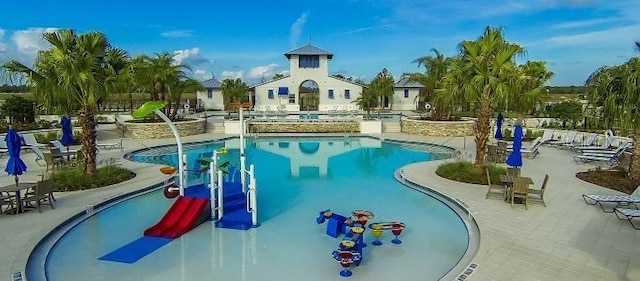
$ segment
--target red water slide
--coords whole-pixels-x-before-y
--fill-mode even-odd
[[[208,199],[200,198],[187,198],[180,196],[158,223],[144,231],[144,235],[147,236],[161,237],[174,239],[194,228],[196,226],[203,221],[202,218],[208,206]]]

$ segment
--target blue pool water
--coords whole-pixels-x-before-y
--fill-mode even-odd
[[[375,214],[374,222],[402,221],[408,226],[400,237],[403,242],[400,246],[389,242],[394,236],[387,232],[382,236],[383,246],[372,247],[373,236],[366,232],[365,241],[370,245],[364,249],[364,262],[353,269],[352,280],[438,280],[456,265],[468,249],[469,235],[463,221],[453,210],[438,200],[402,185],[393,178],[393,171],[407,164],[450,157],[452,152],[442,147],[428,147],[381,141],[370,138],[262,138],[247,140],[247,158],[256,168],[260,227],[244,231],[216,228],[208,221],[133,264],[126,264],[97,260],[102,256],[142,236],[142,232],[160,219],[173,201],[164,198],[161,191],[156,191],[124,201],[96,214],[74,227],[59,240],[48,254],[45,264],[48,280],[345,280],[338,274],[342,267],[330,256],[341,240],[325,235],[325,224],[319,226],[315,221],[319,211],[327,209],[346,216],[354,209],[367,209]],[[189,165],[196,166],[195,159],[210,156],[212,150],[227,146],[229,153],[221,157],[236,165],[238,157],[238,139],[190,145],[185,146]],[[177,160],[175,145],[140,151],[129,157],[135,161],[173,165]],[[192,185],[206,182],[205,176],[191,173],[187,181]]]

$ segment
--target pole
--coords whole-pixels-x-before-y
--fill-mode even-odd
[[[216,218],[215,213],[216,212],[215,208],[217,201],[215,189],[217,185],[217,180],[216,182],[217,176],[217,151],[214,150],[213,153],[212,159],[213,161],[209,163],[209,172],[210,182],[209,186],[210,190],[210,198],[211,214],[211,218]]]
[[[178,166],[179,184],[178,182],[180,196],[184,196],[184,172],[183,151],[182,143],[176,127],[174,123],[160,110],[156,109],[154,111],[161,119],[167,123],[171,130],[174,136],[178,150]]]
[[[246,168],[245,157],[244,130],[243,109],[241,105],[239,109],[240,129],[240,161],[241,181],[241,185],[243,193],[246,193],[246,179],[245,174]]]

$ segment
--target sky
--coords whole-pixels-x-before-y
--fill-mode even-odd
[[[289,64],[282,54],[310,43],[335,55],[329,65],[329,73],[359,78],[368,82],[385,67],[398,79],[403,73],[424,72],[413,60],[432,54],[431,49],[435,49],[447,56],[456,56],[460,41],[477,39],[487,26],[503,28],[505,40],[524,46],[527,54],[518,61],[546,61],[548,69],[555,73],[548,86],[583,85],[588,76],[602,66],[619,65],[640,54],[634,47],[634,41],[640,41],[640,1],[636,0],[340,0],[222,1],[130,1],[114,0],[103,2],[69,0],[65,1],[27,1],[4,1],[0,6],[0,63],[14,59],[31,66],[38,50],[51,48],[42,38],[42,33],[63,29],[73,29],[80,33],[91,31],[104,32],[113,46],[126,50],[132,56],[168,52],[174,54],[175,60],[191,66],[190,75],[198,80],[239,78],[251,85],[264,79],[269,80],[277,73],[288,74]]]

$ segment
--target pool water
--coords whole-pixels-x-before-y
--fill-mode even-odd
[[[133,264],[102,261],[98,258],[142,236],[143,231],[157,222],[174,201],[164,198],[160,190],[130,199],[99,212],[76,226],[63,236],[49,252],[45,265],[48,280],[344,280],[338,273],[342,268],[330,255],[341,240],[325,234],[325,224],[319,225],[314,221],[321,210],[329,209],[338,214],[349,215],[352,210],[365,209],[375,213],[372,222],[402,221],[407,227],[400,237],[403,243],[399,245],[391,244],[392,233],[383,233],[381,246],[372,246],[373,236],[365,232],[364,260],[359,267],[352,267],[352,280],[438,280],[455,266],[467,250],[469,242],[468,231],[462,219],[450,208],[435,198],[401,185],[393,177],[393,172],[405,164],[451,157],[451,151],[440,147],[426,147],[381,141],[370,138],[262,138],[247,140],[247,161],[255,166],[257,185],[260,227],[245,231],[216,228],[208,221]],[[238,139],[221,142],[187,145],[185,149],[190,166],[197,158],[210,156],[212,150],[227,146],[229,153],[220,157],[237,166],[238,153]],[[132,155],[131,160],[171,165],[177,162],[175,145],[141,151]],[[208,182],[205,176],[193,173],[187,179],[191,185]]]

